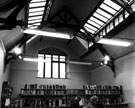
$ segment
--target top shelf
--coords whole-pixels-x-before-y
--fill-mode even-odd
[[[66,85],[47,85],[41,84],[43,85],[33,84],[25,84],[23,88],[21,88],[20,94],[25,95],[27,94],[42,95],[40,94],[45,95],[49,95],[51,94],[56,95],[60,94],[58,95],[78,95],[76,94],[83,95],[109,95],[107,96],[112,95],[121,95],[122,93],[122,86],[118,86],[102,85],[84,85],[82,89],[68,89],[67,90]]]
[[[45,90],[47,89],[21,89],[21,90],[20,94],[23,95],[79,95],[77,94],[82,95],[87,95],[85,96],[96,95],[100,96],[104,95],[109,96],[113,96],[111,95],[116,96],[120,95],[122,94],[118,91],[106,91],[108,90],[104,91],[91,90],[79,89],[66,89],[62,90],[58,89],[53,89],[47,90],[49,89]]]

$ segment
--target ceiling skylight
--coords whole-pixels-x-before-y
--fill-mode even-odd
[[[87,21],[84,25],[84,28],[93,34],[95,34],[110,21],[118,12],[121,12],[119,11],[123,8],[114,2],[110,0],[104,0],[104,1],[99,7]]]
[[[40,25],[41,22],[43,17],[44,9],[46,8],[44,8],[46,4],[46,0],[32,0],[29,5],[28,20],[28,27],[31,28],[35,28]]]
[[[32,0],[30,3],[28,9],[29,7],[28,14],[28,26],[26,27],[31,28],[36,28],[41,24],[42,20],[45,20],[43,19],[44,17],[43,18],[44,13],[46,18],[48,15],[49,10],[50,12],[51,3],[52,5],[52,0],[46,1],[48,0]]]

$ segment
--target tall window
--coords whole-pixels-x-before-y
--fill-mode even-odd
[[[42,54],[38,54],[38,72],[37,76],[43,78],[66,78],[66,58],[65,56],[57,55]]]

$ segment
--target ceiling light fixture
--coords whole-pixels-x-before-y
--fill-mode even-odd
[[[37,58],[39,57],[32,57],[26,56],[28,57],[22,56],[24,57],[19,58],[25,61],[32,62],[51,62],[49,60],[39,59]],[[67,60],[67,63],[74,64],[87,65],[92,65],[92,63],[91,62],[87,62],[81,61],[83,62],[79,61],[73,61]]]
[[[132,45],[134,44],[130,41],[117,39],[111,39],[105,38],[101,38],[96,42],[98,43],[111,45],[120,46],[127,47]]]
[[[44,36],[53,37],[67,39],[71,39],[74,37],[68,34],[56,32],[52,32],[40,30],[34,29],[26,29],[22,32],[29,34],[41,35]]]
[[[38,59],[36,58],[23,58],[24,61],[34,62],[38,62]]]
[[[75,64],[86,65],[91,65],[93,64],[89,62],[85,62],[73,61],[69,61],[67,62],[71,64]]]

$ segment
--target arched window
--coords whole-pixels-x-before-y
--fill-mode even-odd
[[[37,77],[44,78],[67,78],[66,73],[66,57],[65,52],[64,54],[61,50],[54,48],[51,47],[51,48],[48,49],[48,48],[41,51],[40,52],[38,55],[38,72]]]

